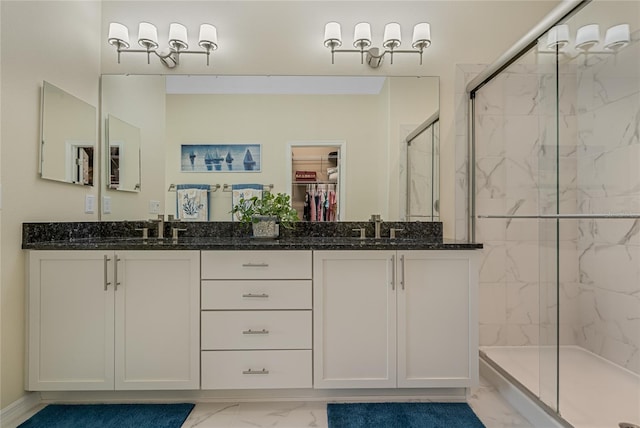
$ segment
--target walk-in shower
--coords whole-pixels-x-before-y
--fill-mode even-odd
[[[592,1],[561,5],[521,44],[468,86],[470,108],[469,197],[470,238],[485,245],[480,276],[480,341],[482,358],[537,398],[548,411],[574,427],[617,427],[621,422],[640,425],[640,1]],[[596,29],[590,24],[599,24],[600,41],[589,42]]]

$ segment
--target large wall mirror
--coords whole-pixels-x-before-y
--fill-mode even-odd
[[[341,163],[341,178],[344,182],[344,201],[340,221],[365,221],[374,213],[380,213],[384,220],[405,220],[406,211],[407,177],[406,137],[439,110],[439,79],[435,77],[283,76],[163,76],[103,75],[102,80],[102,116],[110,114],[140,128],[141,172],[140,193],[133,194],[125,201],[111,201],[109,213],[102,213],[102,220],[142,219],[156,217],[158,202],[162,213],[176,214],[176,186],[182,184],[211,185],[209,219],[213,221],[231,221],[232,192],[225,192],[223,188],[236,184],[260,184],[273,186],[273,191],[291,193],[291,145],[335,142],[343,147],[345,163]],[[192,144],[201,147],[260,146],[260,171],[240,171],[227,169],[183,169],[181,160],[186,148]],[[101,186],[102,193],[116,199],[115,192],[110,191],[108,177],[102,175],[106,184]]]
[[[96,151],[96,108],[48,82],[44,81],[42,90],[41,117],[40,176],[44,179],[76,184],[93,186],[94,182],[94,162]]]

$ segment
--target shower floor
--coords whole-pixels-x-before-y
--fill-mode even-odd
[[[630,422],[640,425],[640,376],[610,362],[578,346],[561,346],[560,350],[559,385],[559,399],[560,416],[576,428],[617,428],[619,422]],[[486,356],[501,367],[550,407],[555,408],[556,373],[555,352],[553,348],[524,347],[497,347],[481,347]]]

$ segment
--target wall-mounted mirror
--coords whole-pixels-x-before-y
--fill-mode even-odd
[[[40,176],[45,179],[83,185],[93,186],[94,181],[94,161],[96,150],[96,108],[48,82],[44,81],[42,90],[41,117]]]
[[[407,135],[439,109],[439,79],[435,77],[331,76],[159,76],[105,75],[102,79],[103,114],[111,113],[141,128],[141,193],[126,203],[126,207],[136,206],[136,214],[120,203],[111,203],[111,214],[101,216],[105,220],[156,218],[154,210],[159,200],[161,213],[176,214],[175,184],[221,185],[220,190],[209,192],[210,221],[231,221],[232,192],[223,191],[225,184],[254,184],[273,185],[273,191],[291,193],[291,159],[287,150],[290,145],[332,141],[344,144],[345,164],[341,164],[345,189],[340,221],[366,220],[375,212],[388,221],[405,219],[406,176],[401,173],[406,168],[403,147]],[[239,172],[223,168],[219,170],[185,170],[181,168],[182,146],[195,145],[223,146],[257,144],[261,147],[261,170],[257,172]],[[107,186],[102,186],[103,193],[108,194]]]
[[[106,152],[106,166],[108,173],[108,181],[107,185],[110,190],[131,191],[140,191],[141,187],[140,182],[140,129],[112,115],[108,115],[106,127],[106,139],[107,143]]]

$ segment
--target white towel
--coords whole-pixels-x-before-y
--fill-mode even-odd
[[[178,211],[177,209],[178,219],[190,221],[208,221],[208,192],[204,189],[188,188],[186,189],[178,189],[177,191]]]
[[[248,200],[253,197],[262,198],[262,190],[252,189],[242,189],[238,190],[233,190],[233,197],[232,195],[233,202],[233,206],[237,206],[241,199]],[[236,213],[236,219],[240,221],[240,213]]]
[[[259,185],[260,189],[252,188],[248,188],[248,187],[236,189],[232,189],[232,206],[234,207],[239,204],[240,199],[248,200],[253,197],[262,198],[262,186]],[[236,213],[235,220],[240,220],[240,213]]]

